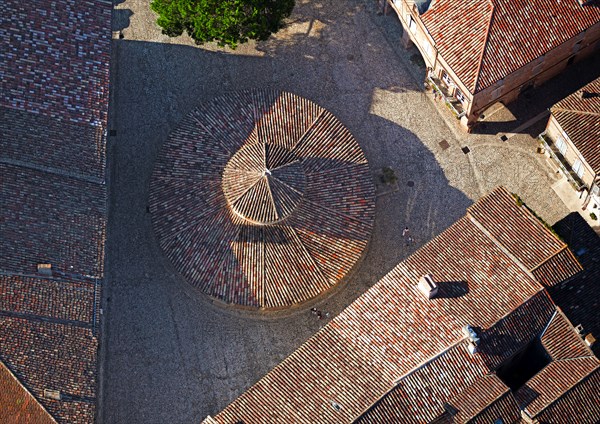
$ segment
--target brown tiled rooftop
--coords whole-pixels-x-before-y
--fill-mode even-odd
[[[0,79],[2,83],[2,94],[0,98],[0,126],[3,136],[0,140],[0,157],[95,177],[104,180],[104,171],[109,80],[111,29],[111,2],[103,0],[61,0],[57,3],[40,0],[27,1],[5,0],[2,5],[0,41],[4,47],[0,63]]]
[[[66,322],[71,322],[77,325],[93,326],[94,320],[98,319],[97,306],[100,296],[100,287],[95,281],[79,281],[36,277],[32,276],[12,275],[0,275],[0,313]]]
[[[89,0],[29,1],[7,0],[2,2],[0,41],[3,47],[0,63],[1,94],[0,99],[0,200],[0,360],[3,364],[0,370],[0,423],[22,422],[33,423],[60,422],[81,424],[94,422],[96,409],[97,359],[101,279],[104,275],[104,252],[106,217],[105,170],[112,11],[112,2],[105,0]],[[22,389],[18,395],[5,379],[8,368]],[[61,400],[55,400],[45,396],[45,390],[60,392]],[[48,274],[37,274],[39,264],[51,264]],[[37,402],[48,412],[37,416],[32,409]]]
[[[549,229],[510,193],[505,188],[501,187],[482,198],[468,209],[468,215],[478,222],[494,241],[495,240],[530,271],[537,271],[539,277],[551,282],[557,280],[562,281],[581,270],[581,266],[567,248],[566,244],[552,234]],[[558,263],[554,262],[554,256],[558,256]],[[514,233],[518,231],[518,236]]]
[[[316,422],[382,422],[415,423],[455,419],[457,412],[476,422],[485,422],[486,417],[501,412],[509,423],[519,416],[518,403],[503,383],[486,385],[485,379],[516,354],[539,338],[558,359],[565,351],[571,362],[582,353],[591,354],[568,322],[552,321],[556,317],[564,319],[541,284],[518,258],[536,258],[533,244],[517,250],[517,240],[528,245],[531,235],[508,222],[513,218],[525,222],[540,243],[540,249],[551,255],[562,243],[546,230],[528,210],[520,207],[505,189],[499,188],[472,207],[467,215],[399,265],[296,351],[213,418],[219,423]],[[438,285],[438,294],[428,300],[416,287],[420,276],[431,272]],[[477,353],[471,354],[467,350],[463,327],[468,324],[474,327],[480,339]],[[486,228],[495,221],[507,223],[505,229],[513,243],[509,249],[491,234],[501,227]],[[489,388],[467,404],[460,401],[462,392],[475,385]],[[447,409],[444,404],[455,401],[459,407]],[[549,393],[552,389],[539,387]],[[489,203],[491,199],[504,201]]]
[[[51,263],[54,270],[65,273],[101,278],[103,274],[104,255],[106,191],[104,185],[10,164],[0,163],[0,196],[3,200],[0,224],[0,270],[30,274],[37,272],[37,263]]]
[[[332,114],[310,101],[287,92],[251,91],[222,96],[192,111],[170,135],[157,161],[151,186],[150,203],[154,228],[164,252],[188,282],[210,296],[228,303],[266,309],[285,307],[308,300],[333,287],[349,272],[362,255],[370,236],[374,215],[374,188],[366,159],[359,146],[350,133]]]
[[[422,20],[435,42],[440,54],[471,93],[476,93],[499,81],[528,63],[542,56],[600,21],[600,9],[593,5],[582,7],[577,0],[542,0],[534,2],[523,0],[441,0],[434,2],[429,10],[422,15]]]
[[[44,408],[20,383],[5,365],[0,360],[0,421],[4,424],[55,424],[56,422]]]
[[[595,173],[600,173],[600,77],[585,86],[580,90],[568,96],[557,103],[551,109],[552,115],[560,125],[579,152]]]
[[[97,340],[91,328],[81,327],[36,319],[7,316],[0,314],[0,358],[22,383],[52,415],[61,421],[73,423],[93,423],[95,410],[97,375],[96,366]],[[45,389],[60,391],[62,397],[60,401],[47,398],[43,395]],[[80,408],[74,408],[74,404],[85,404]],[[75,415],[80,418],[74,420]]]

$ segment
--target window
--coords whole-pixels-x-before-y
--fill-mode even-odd
[[[416,32],[416,22],[414,20],[412,16],[410,16],[409,19],[409,29],[414,35]]]
[[[466,99],[463,93],[457,88],[455,92],[455,96],[463,105],[466,101]]]
[[[579,178],[582,178],[584,174],[584,170],[582,161],[578,159],[577,159],[573,165],[572,170],[576,173]]]
[[[447,86],[449,87],[453,86],[453,83],[451,79],[445,71],[442,71],[442,79]]]
[[[556,142],[556,146],[557,148],[561,154],[561,155],[565,156],[567,150],[567,146],[564,138],[563,137],[559,137]]]

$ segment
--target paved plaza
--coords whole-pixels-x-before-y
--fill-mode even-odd
[[[208,46],[199,47],[184,36],[174,39],[161,35],[145,0],[127,0],[115,6],[109,150],[108,155],[110,200],[106,251],[105,330],[102,343],[100,423],[198,423],[208,414],[216,414],[328,322],[310,313],[313,306],[334,316],[406,257],[464,215],[469,204],[500,184],[515,192],[550,225],[570,212],[550,187],[560,178],[536,150],[537,142],[531,135],[544,129],[544,118],[523,131],[509,132],[522,124],[517,120],[494,127],[493,116],[480,134],[467,135],[459,131],[452,118],[424,92],[412,52],[400,47],[401,28],[396,16],[379,14],[374,0],[298,1],[288,27],[266,42],[245,44],[234,51]],[[378,183],[374,225],[366,257],[331,294],[290,310],[265,314],[223,307],[187,285],[164,256],[153,233],[148,198],[154,162],[169,133],[194,108],[226,92],[261,88],[283,90],[298,94],[329,110],[352,132],[365,154],[375,181],[384,166],[393,169],[399,181],[391,186]],[[407,243],[401,232],[408,225],[414,241]],[[507,141],[500,141],[496,127],[511,135]],[[497,110],[495,117],[505,116],[509,110]]]

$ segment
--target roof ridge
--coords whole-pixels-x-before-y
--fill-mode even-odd
[[[402,381],[413,373],[417,371],[435,360],[456,347],[463,342],[467,338],[464,336],[458,340],[454,343],[450,345],[436,354],[428,358],[404,373],[399,377],[392,381],[393,386],[383,393],[374,401],[354,418],[351,422],[355,422],[363,416],[373,407],[380,401],[399,386]]]
[[[530,270],[532,272],[538,269],[557,256],[566,250],[568,250],[573,259],[581,266],[581,265],[578,260],[573,254],[570,250],[567,244],[566,244],[561,240],[563,244],[563,246],[553,254],[549,256],[534,267]],[[570,278],[577,274],[573,274]]]
[[[543,286],[532,273],[516,256],[511,253],[478,221],[471,215],[470,211],[467,210],[467,214],[466,215],[475,226],[489,239],[504,253],[522,270],[533,280],[542,288],[544,288]]]
[[[558,314],[561,315],[563,320],[568,323],[569,326],[571,331],[575,331],[575,327],[571,321],[566,315],[561,308],[557,305],[555,307]],[[586,349],[589,353],[591,357],[592,356],[597,359],[590,346],[586,345],[588,344],[582,340],[578,333],[575,333],[581,343]]]
[[[492,401],[487,403],[487,405],[478,412],[472,416],[468,417],[469,422],[479,417],[486,412],[486,409],[493,404],[498,401],[502,398],[508,395],[512,395],[514,400],[515,397],[510,388],[503,382],[502,383],[505,387],[504,391],[498,395],[494,397]],[[494,376],[498,379],[497,374],[493,373],[483,377],[482,380],[489,377]],[[515,403],[517,403],[516,400],[515,398]]]
[[[479,81],[483,60],[485,54],[489,39],[491,25],[494,17],[495,11],[495,7],[492,0],[488,0],[488,4],[491,6],[491,11],[488,23],[485,34],[485,38],[479,59],[477,67],[473,89],[473,93],[477,92],[477,88]]]
[[[552,114],[552,112],[557,111],[571,113],[586,115],[596,116],[600,117],[600,112],[594,112],[584,111],[573,109],[566,109],[561,107],[553,106],[550,110]]]

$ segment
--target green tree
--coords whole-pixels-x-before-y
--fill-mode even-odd
[[[282,20],[290,15],[294,6],[294,0],[152,0],[150,6],[153,11],[159,15],[157,22],[164,34],[172,37],[181,35],[185,30],[197,44],[215,41],[221,46],[227,45],[234,49],[239,43],[245,43],[250,39],[265,40],[273,33],[283,27]]]

